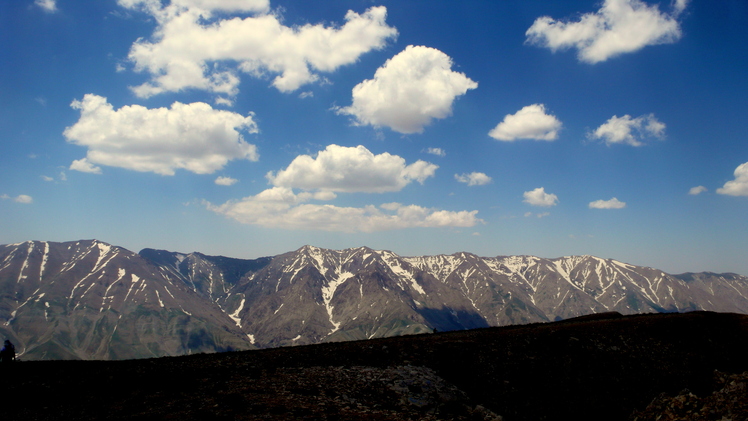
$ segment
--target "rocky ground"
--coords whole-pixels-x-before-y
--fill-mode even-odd
[[[714,391],[701,397],[686,389],[671,397],[666,392],[655,398],[645,410],[636,412],[631,418],[635,421],[697,421],[720,420],[732,420],[737,421],[748,420],[748,372],[730,375],[716,371],[714,375]]]
[[[616,314],[583,317],[562,322],[410,336],[382,339],[251,351],[123,361],[22,361],[3,367],[4,418],[30,420],[100,420],[149,419],[199,420],[208,419],[247,420],[547,420],[567,419],[584,420],[746,420],[746,375],[748,360],[748,316],[699,312],[684,314],[665,314],[622,317]]]

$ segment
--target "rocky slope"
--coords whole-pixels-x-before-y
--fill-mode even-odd
[[[623,315],[611,313],[558,322],[269,349],[121,361],[31,361],[0,367],[10,380],[3,385],[5,419],[41,420],[210,419],[245,420],[489,420],[522,421],[555,420],[653,420],[658,419],[745,420],[745,383],[742,377],[720,374],[724,380],[715,384],[715,369],[722,373],[742,373],[748,369],[748,315],[695,312],[684,314]],[[706,414],[699,419],[688,414]],[[665,396],[676,397],[671,403]]]
[[[309,344],[484,327],[554,321],[589,314],[613,311],[625,314],[703,310],[748,314],[748,278],[733,274],[693,273],[674,276],[655,269],[589,256],[572,256],[550,259],[528,256],[481,257],[468,253],[404,258],[391,252],[365,248],[330,250],[309,246],[279,256],[250,260],[145,249],[138,254],[94,240],[64,243],[36,242],[0,246],[0,333],[17,343],[20,354],[27,359],[120,359]]]
[[[729,374],[715,371],[713,391],[703,393],[699,397],[688,389],[683,390],[673,397],[664,392],[656,398],[643,411],[635,411],[631,417],[631,421],[698,421],[721,420],[733,420],[737,421],[748,420],[748,371],[738,374]]]
[[[247,338],[216,304],[202,298],[180,278],[133,252],[93,240],[64,243],[32,242],[0,248],[0,333],[14,342],[20,355],[27,359],[120,359],[249,348]]]
[[[260,347],[317,343],[321,341],[360,339],[437,330],[450,330],[559,320],[586,314],[615,311],[625,314],[702,310],[748,313],[748,278],[732,274],[688,274],[677,277],[658,270],[590,256],[574,256],[551,259],[523,256],[484,258],[468,253],[459,253],[448,256],[401,257],[387,251],[378,251],[363,247],[338,251],[306,246],[296,251],[275,257],[268,265],[239,281],[226,296],[224,307],[238,316],[240,326]]]

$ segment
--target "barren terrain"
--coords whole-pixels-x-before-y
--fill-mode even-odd
[[[745,402],[745,380],[724,377],[748,370],[748,316],[702,312],[682,314],[660,314],[629,316],[610,314],[587,316],[562,322],[406,336],[383,339],[249,351],[121,361],[20,361],[4,368],[5,419],[35,420],[72,419],[82,420],[173,419],[281,420],[286,419],[410,420],[423,419],[503,420],[600,419],[612,420],[653,419],[679,403],[690,405],[676,419],[746,419],[746,405],[725,403],[734,399]],[[704,410],[703,401],[731,384],[733,394]]]

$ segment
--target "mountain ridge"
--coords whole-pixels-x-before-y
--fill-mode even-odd
[[[624,314],[679,312],[699,310],[748,314],[748,276],[707,272],[672,275],[660,270],[587,255],[544,258],[533,256],[482,257],[465,251],[447,255],[402,257],[390,251],[359,247],[335,251],[307,245],[283,254],[253,260],[145,248],[137,253],[96,240],[84,240],[60,243],[35,241],[0,246],[0,332],[18,344],[21,357],[32,359],[122,359],[333,342],[419,333],[555,321],[594,313],[617,312]]]

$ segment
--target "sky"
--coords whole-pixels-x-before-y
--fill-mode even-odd
[[[743,0],[581,0],[431,1],[171,0],[13,0],[0,3],[0,245],[32,240],[67,241],[93,238],[136,251],[147,248],[244,258],[278,255],[308,244],[336,250],[364,246],[410,256],[471,252],[482,256],[531,255],[549,258],[587,254],[676,273],[703,271],[748,273],[748,4]]]

